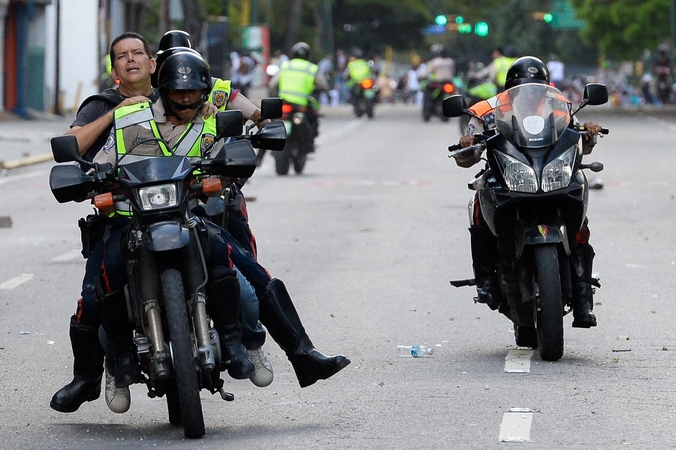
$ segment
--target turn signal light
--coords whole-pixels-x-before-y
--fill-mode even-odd
[[[114,206],[113,194],[109,192],[95,196],[93,200],[94,206],[100,210],[104,210],[110,208]]]
[[[202,186],[202,191],[206,194],[216,192],[220,192],[222,189],[222,185],[220,179],[216,178],[205,178],[201,180]]]

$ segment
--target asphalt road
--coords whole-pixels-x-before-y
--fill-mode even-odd
[[[85,404],[74,414],[59,414],[48,407],[53,392],[70,380],[72,359],[68,339],[68,320],[74,310],[84,265],[79,252],[77,219],[92,209],[88,204],[57,204],[48,190],[49,163],[18,167],[0,178],[0,206],[5,226],[0,232],[0,448],[136,448],[397,449],[477,449],[515,447],[558,449],[671,448],[675,446],[676,393],[674,378],[676,263],[673,231],[676,221],[673,143],[676,127],[669,117],[600,114],[590,107],[582,119],[596,120],[612,131],[595,149],[593,158],[605,162],[604,189],[591,192],[588,213],[602,286],[595,298],[599,327],[589,330],[571,329],[572,317],[565,317],[566,352],[559,362],[543,362],[531,351],[517,351],[509,320],[472,301],[472,288],[452,289],[448,280],[471,277],[466,205],[472,194],[465,186],[477,170],[460,169],[446,157],[446,147],[459,139],[457,121],[423,123],[418,110],[407,105],[380,105],[373,120],[353,118],[348,108],[326,108],[317,149],[301,176],[276,177],[270,155],[245,188],[252,227],[258,239],[260,262],[286,283],[310,335],[320,351],[346,354],[353,363],[331,379],[301,390],[283,353],[270,339],[264,347],[275,369],[275,380],[269,388],[257,388],[247,381],[226,380],[226,388],[237,396],[232,404],[203,392],[207,434],[197,442],[184,441],[181,429],[168,425],[164,400],[146,398],[144,386],[132,386],[132,410],[120,416],[109,412],[103,399]],[[435,355],[427,359],[398,358],[395,346],[414,344],[435,347]]]

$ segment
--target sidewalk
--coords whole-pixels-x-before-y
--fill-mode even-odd
[[[60,135],[67,131],[74,118],[74,113],[68,113],[63,116],[59,116],[42,113],[34,113],[32,119],[25,120],[4,111],[0,113],[0,169],[12,169],[23,166],[52,160],[50,141],[52,137]]]

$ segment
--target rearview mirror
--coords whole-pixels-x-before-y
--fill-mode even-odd
[[[443,115],[446,117],[459,117],[466,113],[467,108],[467,104],[463,96],[459,94],[455,94],[443,100],[442,107]]]
[[[605,104],[608,100],[608,94],[606,86],[602,84],[598,83],[591,83],[586,85],[584,90],[583,99],[587,104],[592,106]]]
[[[260,120],[281,118],[282,114],[282,106],[283,102],[281,98],[266,98],[261,100],[261,113]]]
[[[227,111],[218,112],[216,116],[217,140],[228,137],[240,136],[243,132],[243,118],[241,110],[225,110]]]
[[[253,147],[266,149],[269,150],[280,151],[284,149],[286,138],[286,130],[282,121],[273,121],[263,126],[259,132],[251,136],[251,142]]]
[[[54,159],[57,163],[79,161],[82,159],[79,153],[79,147],[77,142],[77,138],[73,135],[64,135],[52,138],[50,142]]]

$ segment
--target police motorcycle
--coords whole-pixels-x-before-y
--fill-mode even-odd
[[[281,151],[274,153],[276,172],[279,175],[287,175],[292,164],[295,172],[299,175],[304,169],[308,153],[314,152],[314,131],[307,115],[308,107],[295,104],[284,101],[282,107],[282,113],[281,120],[286,130],[287,138],[285,147]],[[317,113],[318,105],[314,112]]]
[[[442,105],[444,100],[452,95],[456,90],[455,84],[449,80],[428,80],[423,83],[424,85],[425,98],[423,102],[422,111],[422,117],[424,122],[429,122],[432,116],[436,116],[440,118],[442,122],[447,122],[450,118],[443,115]]]
[[[351,93],[353,106],[355,115],[360,118],[365,114],[371,120],[374,116],[374,111],[376,100],[377,102],[378,87],[375,83],[375,79],[370,76],[361,81],[360,83],[355,83]]]
[[[221,178],[250,177],[257,166],[253,146],[278,148],[284,130],[273,122],[263,127],[258,134],[242,136],[242,115],[240,110],[218,112],[216,142],[225,137],[238,137],[233,141],[212,151],[212,144],[207,158],[195,163],[180,155],[152,157],[135,155],[134,150],[138,144],[148,144],[159,139],[140,140],[113,165],[89,163],[80,157],[75,136],[67,135],[53,138],[51,142],[54,159],[58,164],[51,169],[49,184],[58,203],[91,199],[98,210],[110,208],[117,202],[129,201],[133,212],[128,231],[121,236],[128,278],[124,291],[129,322],[134,331],[133,338],[144,383],[151,398],[166,396],[169,423],[183,425],[185,438],[200,438],[206,433],[199,390],[206,389],[228,401],[234,400],[234,394],[225,391],[220,376],[223,359],[218,335],[206,311],[207,270],[205,253],[209,248],[205,223],[191,211],[192,199],[222,192]],[[94,236],[83,236],[83,255],[92,240]],[[95,218],[88,217],[88,222],[95,223]]]
[[[554,362],[562,357],[564,349],[563,316],[571,312],[573,263],[570,248],[575,245],[576,233],[582,226],[586,216],[588,196],[588,183],[582,169],[598,172],[604,168],[601,162],[582,163],[582,151],[578,144],[585,130],[574,122],[574,115],[586,105],[600,105],[607,102],[608,94],[605,85],[591,83],[585,87],[583,100],[574,112],[561,93],[551,86],[539,84],[525,84],[514,87],[499,95],[495,113],[496,130],[487,136],[476,135],[477,143],[462,150],[457,144],[449,147],[449,158],[475,150],[486,151],[487,165],[469,185],[470,189],[477,191],[481,210],[488,226],[497,239],[499,258],[497,269],[501,302],[498,310],[513,322],[517,346],[539,348],[540,358]],[[450,117],[473,116],[462,96],[456,95],[444,101],[444,114]],[[474,279],[450,281],[454,287],[474,285]],[[608,134],[608,129],[602,129],[601,134]],[[591,282],[598,287],[598,279]]]

